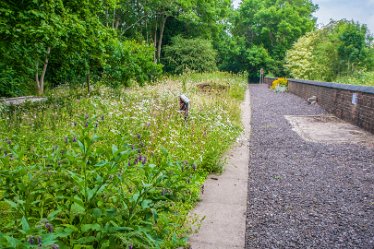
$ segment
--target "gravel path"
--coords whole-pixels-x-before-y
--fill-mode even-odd
[[[323,110],[317,106],[308,105],[305,101],[294,95],[286,93],[275,94],[264,85],[251,85],[252,117],[252,133],[250,143],[251,158],[249,170],[246,248],[361,248],[370,249],[374,248],[374,149],[352,144],[338,145],[329,145],[307,142],[301,139],[291,128],[283,115],[305,115],[324,114]]]

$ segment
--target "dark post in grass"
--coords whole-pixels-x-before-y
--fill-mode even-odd
[[[188,117],[189,107],[189,103],[190,101],[188,97],[183,94],[179,96],[180,112],[183,113],[185,119],[189,118]]]

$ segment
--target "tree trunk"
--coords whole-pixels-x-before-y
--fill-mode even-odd
[[[158,27],[157,23],[158,25],[157,19],[155,23],[154,39],[154,63],[157,63],[157,54],[156,56],[157,52],[157,33]]]
[[[90,70],[88,70],[86,77],[87,92],[89,95],[90,93]]]
[[[38,66],[39,68],[39,63],[37,60],[36,65],[36,71],[35,78],[37,85],[37,89],[41,88],[40,87],[39,73]]]
[[[112,29],[116,28],[115,27],[116,17],[116,9],[114,9],[113,12]]]
[[[158,43],[157,54],[157,62],[160,63],[161,53],[163,37],[166,21],[168,17],[169,16],[163,15],[162,14],[160,25],[160,30]]]
[[[120,22],[120,18],[119,17],[116,21],[115,27],[116,31],[119,27]]]
[[[36,77],[37,89],[38,95],[43,95],[44,93],[44,80],[47,68],[48,65],[50,52],[51,48],[49,47],[48,46],[47,51],[45,58],[45,61],[43,67],[43,69],[39,80],[39,73],[38,68],[39,64],[37,61],[36,66]]]

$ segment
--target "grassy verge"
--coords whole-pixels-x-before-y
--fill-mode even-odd
[[[245,77],[221,73],[206,74],[191,74],[165,79],[157,85],[142,88],[120,89],[115,90],[99,87],[88,97],[81,89],[60,88],[53,91],[46,103],[1,109],[0,140],[0,248],[176,248],[184,245],[190,228],[186,224],[186,216],[199,198],[201,185],[208,173],[222,171],[219,161],[222,154],[232,143],[241,131],[239,104],[244,97]],[[183,92],[191,99],[191,108],[187,122],[179,112],[178,95]]]
[[[360,73],[356,73],[352,75],[348,76],[342,76],[337,78],[336,82],[346,84],[358,85],[367,86],[374,86],[374,72],[364,72]]]

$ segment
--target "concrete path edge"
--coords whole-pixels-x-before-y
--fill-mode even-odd
[[[191,214],[193,216],[203,218],[200,228],[197,233],[191,236],[189,241],[191,249],[205,249],[244,248],[245,244],[246,215],[247,205],[247,194],[248,174],[249,156],[250,120],[251,116],[250,95],[248,87],[245,93],[245,98],[241,105],[241,118],[244,130],[233,147],[225,156],[226,162],[225,168],[223,174],[218,176],[214,175],[209,176],[204,185],[205,190],[201,200]]]

